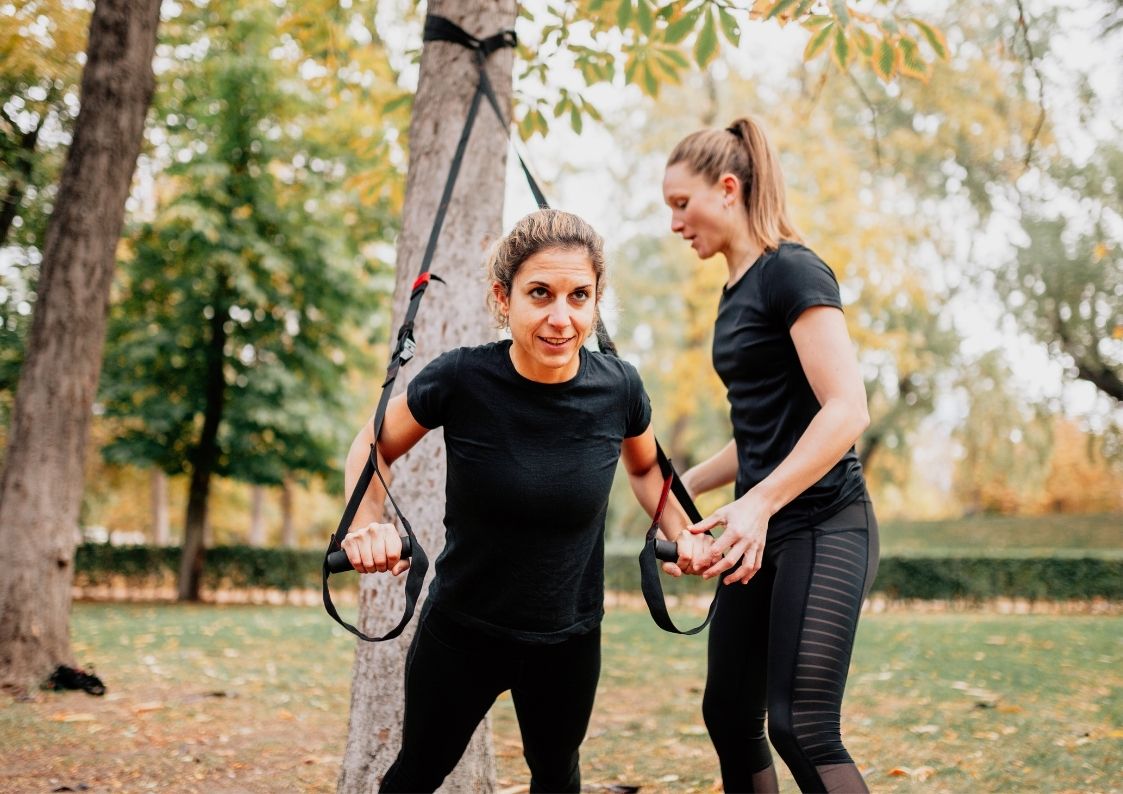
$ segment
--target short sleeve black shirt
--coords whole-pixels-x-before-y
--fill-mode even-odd
[[[789,331],[802,312],[813,306],[842,307],[838,283],[832,271],[815,253],[800,244],[783,242],[775,251],[766,252],[732,287],[722,290],[713,345],[713,365],[726,386],[738,456],[737,498],[767,477],[791,451],[820,408],[801,365]],[[772,517],[769,527],[770,536],[830,515],[857,498],[865,488],[860,464],[853,448],[823,477]]]
[[[516,371],[509,355],[510,340],[476,347],[455,349],[430,362],[408,385],[407,404],[416,421],[429,429],[443,427],[447,458],[445,547],[435,562],[435,574],[429,593],[429,604],[459,622],[495,634],[529,642],[557,642],[595,628],[603,616],[603,537],[608,498],[623,439],[644,433],[650,422],[650,403],[635,368],[616,358],[581,349],[578,375],[563,384],[545,384],[526,379]]]

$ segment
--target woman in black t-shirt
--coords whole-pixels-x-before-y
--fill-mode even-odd
[[[435,575],[406,663],[403,747],[382,781],[381,791],[434,791],[455,766],[480,720],[500,693],[511,690],[531,777],[531,791],[580,791],[579,748],[588,724],[600,668],[600,624],[603,613],[603,531],[610,487],[618,460],[622,458],[637,498],[650,515],[656,509],[662,486],[647,396],[636,370],[622,360],[584,349],[605,286],[602,238],[579,217],[555,210],[541,210],[523,218],[495,249],[490,262],[493,304],[500,323],[510,329],[511,340],[448,352],[430,363],[389,403],[378,444],[380,466],[388,466],[434,428],[443,427],[447,460],[445,546],[435,563]],[[408,568],[396,529],[384,520],[382,487],[374,481],[342,546],[357,571],[400,574]],[[690,570],[694,557],[708,560],[709,537],[679,534],[688,521],[677,503],[668,511],[668,534],[681,542],[679,567]],[[347,491],[353,489],[373,441],[369,421],[352,444],[346,467]]]
[[[839,726],[841,702],[858,616],[878,563],[877,529],[854,444],[869,423],[864,387],[843,316],[838,284],[832,271],[803,244],[787,216],[783,179],[778,162],[759,124],[743,117],[725,129],[697,131],[679,142],[668,159],[662,190],[673,215],[671,225],[704,260],[721,253],[730,273],[720,298],[713,347],[713,364],[726,386],[735,438],[719,452],[685,473],[683,481],[694,495],[735,481],[735,500],[690,529],[694,532],[725,526],[711,550],[717,559],[702,575],[724,575],[723,586],[710,630],[709,666],[702,712],[719,757],[725,790],[742,792],[777,791],[778,782],[764,728],[803,791],[865,791],[865,782],[842,743]]]

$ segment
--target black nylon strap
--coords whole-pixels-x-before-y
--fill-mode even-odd
[[[679,630],[669,615],[661,582],[659,561],[656,556],[656,534],[659,530],[662,511],[665,504],[662,500],[646,533],[644,546],[639,557],[641,573],[641,589],[650,614],[658,626],[668,632],[685,635],[694,635],[705,629],[715,613],[717,602],[716,597],[711,601],[706,618],[700,625],[687,630]],[[702,517],[668,456],[656,439],[657,461],[664,478],[664,492],[669,488],[694,524],[702,521]],[[618,357],[618,351],[599,315],[594,328],[601,353]],[[721,586],[720,578],[716,584]]]
[[[479,77],[449,171],[421,264],[397,338],[373,420],[373,443],[365,466],[350,497],[337,529],[330,539],[322,569],[322,586],[325,609],[332,618],[360,639],[373,642],[393,639],[400,635],[413,615],[429,564],[428,558],[409,522],[398,507],[378,466],[376,447],[399,368],[413,357],[416,347],[413,335],[414,322],[423,296],[433,276],[429,271],[481,100],[485,95],[506,129],[506,123],[486,75],[485,63],[487,55],[499,48],[517,44],[513,31],[505,31],[483,40],[476,39],[447,19],[431,16],[426,20],[425,41],[440,40],[452,41],[475,50]],[[392,630],[380,637],[368,636],[341,618],[331,599],[327,555],[339,550],[374,476],[378,478],[412,545],[412,550],[405,588],[406,605],[402,618]],[[545,202],[540,190],[520,156],[520,161],[536,198]]]

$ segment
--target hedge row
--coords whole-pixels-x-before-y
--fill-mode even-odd
[[[1102,598],[1123,601],[1123,559],[1090,557],[952,557],[944,558],[892,557],[882,558],[873,590],[895,599],[985,599],[999,596],[1055,600]],[[203,588],[265,588],[283,590],[319,587],[323,551],[223,545],[207,550]],[[103,585],[121,582],[130,586],[155,586],[174,581],[179,566],[180,548],[147,546],[112,546],[105,544],[81,544],[76,553],[76,585]],[[606,585],[610,590],[639,591],[639,572],[636,556],[613,553],[606,556]],[[666,594],[704,594],[715,586],[692,577],[674,579],[664,576],[662,580]],[[336,577],[337,586],[346,587],[353,577]]]

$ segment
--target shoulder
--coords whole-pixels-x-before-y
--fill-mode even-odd
[[[815,252],[801,243],[791,242],[783,242],[775,252],[762,263],[761,276],[772,280],[812,276],[827,277],[837,282],[834,272]]]
[[[637,383],[641,381],[637,368],[632,364],[622,358],[591,350],[585,350],[588,357],[588,366],[590,371],[601,377],[610,379],[616,382],[630,383]]]

